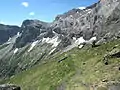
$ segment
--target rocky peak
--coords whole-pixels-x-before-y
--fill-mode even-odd
[[[33,27],[31,26],[35,27],[36,26],[37,27],[38,25],[39,28],[48,26],[48,23],[37,20],[27,20],[23,21],[21,28],[22,26],[22,28],[29,27]]]
[[[17,38],[16,42],[15,47],[19,48],[25,46],[26,44],[34,41],[37,40],[38,36],[42,33],[46,32],[48,28],[49,24],[49,23],[44,22],[37,20],[27,20],[23,21],[21,28],[22,32],[22,35],[18,38]]]

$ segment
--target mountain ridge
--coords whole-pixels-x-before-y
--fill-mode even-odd
[[[73,9],[61,15],[56,16],[55,20],[51,23],[48,23],[37,20],[27,20],[23,21],[21,27],[12,27],[13,30],[16,30],[16,32],[13,32],[11,36],[8,34],[4,42],[1,42],[0,49],[0,67],[1,65],[0,72],[0,79],[6,79],[12,83],[17,82],[18,86],[20,85],[26,90],[31,90],[28,83],[33,85],[32,90],[42,87],[42,82],[40,82],[40,86],[36,83],[38,85],[36,88],[34,83],[29,83],[36,78],[42,81],[38,76],[39,75],[45,80],[43,86],[43,90],[71,90],[69,85],[75,84],[79,81],[81,86],[77,85],[79,89],[74,89],[77,90],[81,89],[84,90],[95,83],[100,84],[101,80],[106,83],[107,78],[110,82],[113,76],[115,76],[115,73],[118,73],[113,79],[119,82],[119,75],[117,62],[119,65],[119,44],[120,32],[119,28],[120,24],[120,0],[101,0],[96,3],[83,9],[84,10],[78,9]],[[115,86],[111,87],[108,87],[109,89],[105,86],[100,87],[100,89],[95,88],[90,90],[120,90],[118,89],[110,89]],[[64,87],[64,83],[69,77],[72,81],[67,83],[67,89],[58,89]],[[23,75],[26,81],[27,77],[32,77],[30,82],[24,81],[21,76]],[[39,72],[39,68],[46,76],[46,78]],[[2,31],[6,30],[9,26],[5,26]],[[116,71],[108,72],[109,68]],[[105,73],[108,75],[106,77],[104,81]],[[55,78],[55,81],[51,78],[51,76]],[[32,73],[33,77],[28,75]],[[117,51],[113,50],[117,47]],[[92,66],[96,65],[96,69]],[[99,74],[103,75],[103,77],[99,76]],[[20,79],[26,84],[24,85]],[[73,90],[74,86],[71,86],[72,90]],[[76,78],[75,81],[71,78]],[[36,77],[33,76],[35,72]],[[90,78],[88,75],[86,74],[90,74]],[[91,79],[94,82],[90,82]],[[118,59],[116,56],[118,54]],[[116,61],[111,61],[114,59]],[[0,28],[1,29],[4,24]],[[114,66],[112,69],[112,65]],[[103,68],[99,68],[103,66]],[[37,68],[35,71],[35,67]],[[54,73],[56,77],[53,75]],[[109,78],[109,74],[111,75]],[[49,87],[45,86],[48,85]],[[112,56],[116,57],[114,58]],[[103,71],[104,73],[101,73]],[[79,78],[79,80],[76,79]],[[5,33],[0,33],[3,34]],[[80,73],[81,70],[81,75]]]

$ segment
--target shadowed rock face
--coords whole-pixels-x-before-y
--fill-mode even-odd
[[[7,40],[8,42],[8,39],[12,37],[18,33],[19,31],[20,33],[20,28],[17,26],[12,26],[0,24],[0,44],[2,44],[6,42]]]
[[[28,43],[32,42],[37,39],[38,36],[42,33],[46,32],[47,28],[48,28],[48,24],[44,22],[42,22],[38,20],[25,20],[22,25],[21,27],[22,33],[22,35],[18,38],[17,39],[15,45],[15,47],[19,48],[24,46]]]

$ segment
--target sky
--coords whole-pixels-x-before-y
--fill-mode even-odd
[[[65,12],[74,8],[79,8],[77,7],[83,8],[87,6],[91,5],[99,0],[0,0],[0,23],[12,25],[18,25],[20,26],[23,21],[23,20],[30,19],[38,19],[42,21],[48,22],[52,22],[58,14],[63,14]]]

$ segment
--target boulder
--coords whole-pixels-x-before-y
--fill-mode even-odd
[[[2,84],[4,85],[0,85],[0,90],[20,90],[22,89],[18,86],[11,84]]]
[[[103,60],[106,66],[107,64],[108,66],[109,59],[112,58],[120,58],[120,49],[116,48],[115,48],[109,52],[108,53],[104,55]]]

